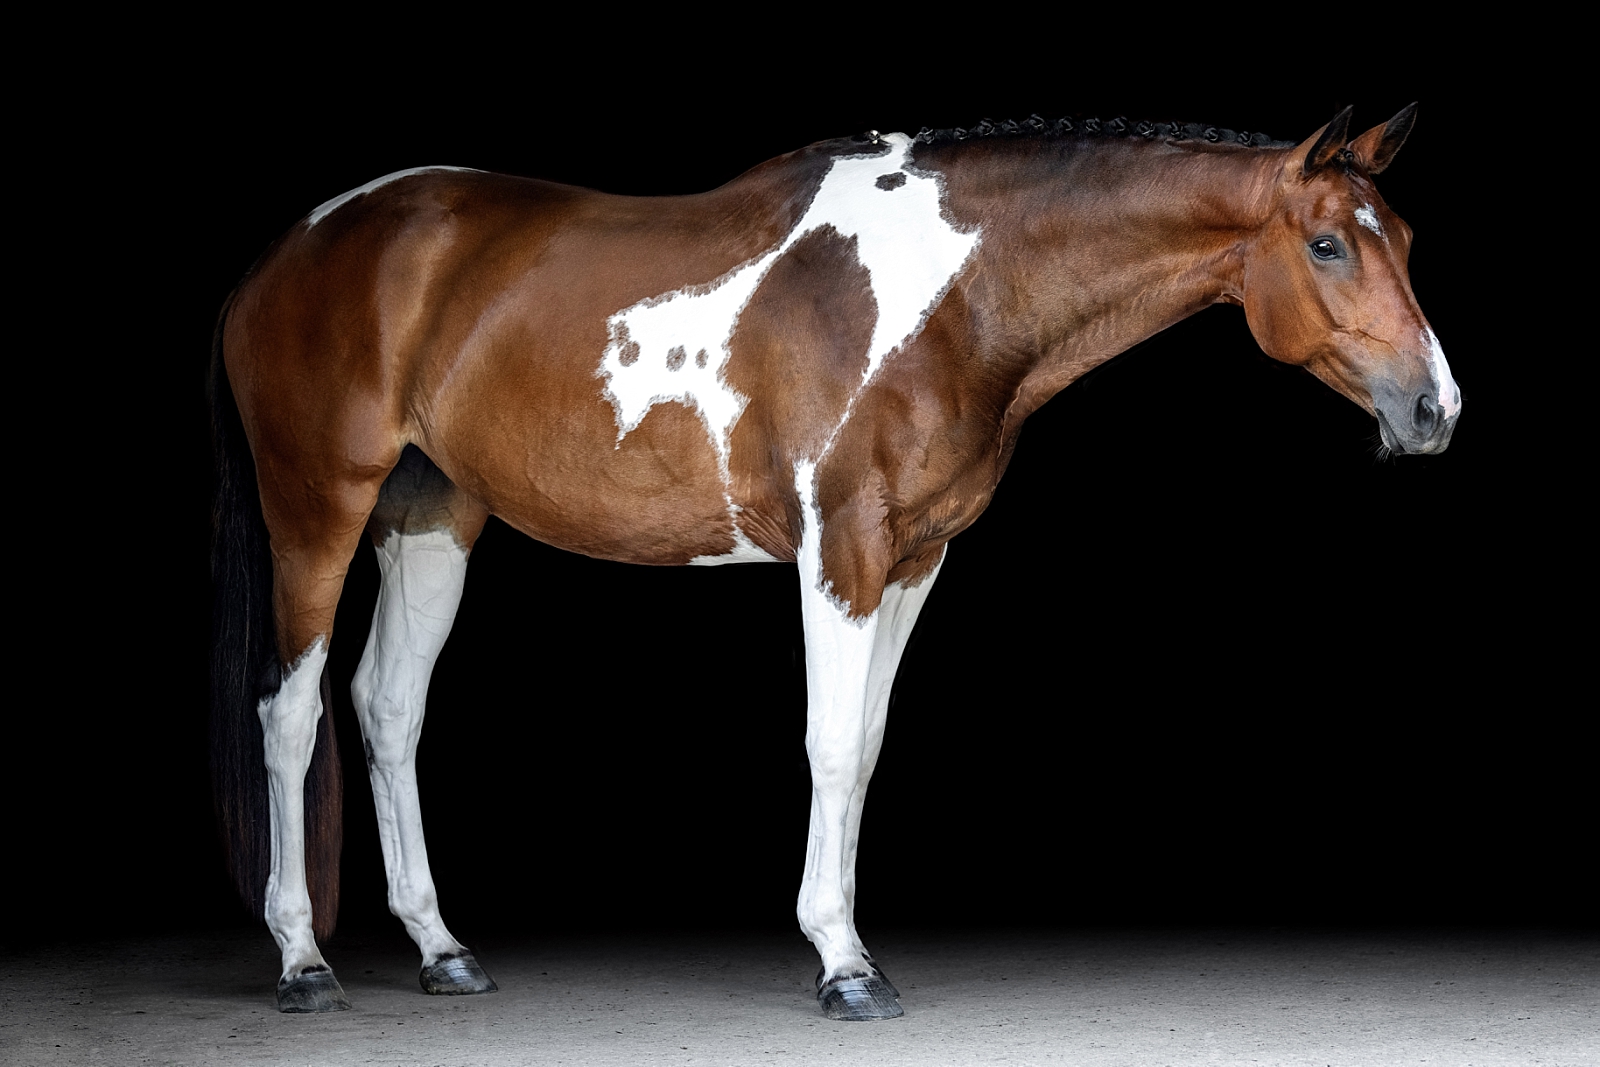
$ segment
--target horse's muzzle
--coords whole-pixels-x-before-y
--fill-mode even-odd
[[[1443,452],[1448,446],[1461,410],[1459,403],[1455,415],[1447,415],[1431,393],[1424,392],[1414,396],[1404,406],[1375,403],[1373,408],[1379,424],[1381,439],[1386,447],[1396,454],[1432,454]],[[1392,415],[1395,407],[1400,407],[1405,416],[1397,418]]]

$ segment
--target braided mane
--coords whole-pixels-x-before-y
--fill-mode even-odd
[[[1022,121],[1010,120],[996,123],[986,118],[971,128],[934,129],[924,126],[914,138],[914,144],[925,145],[949,144],[984,138],[1011,137],[1122,136],[1175,141],[1191,140],[1211,143],[1231,143],[1249,147],[1293,148],[1297,142],[1275,140],[1263,132],[1238,131],[1195,123],[1132,121],[1120,116],[1112,119],[1063,117],[1051,122],[1034,113]],[[875,132],[864,136],[876,140]]]

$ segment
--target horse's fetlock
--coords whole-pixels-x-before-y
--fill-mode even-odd
[[[439,917],[436,892],[429,890],[417,890],[406,888],[391,891],[388,898],[388,904],[391,914],[405,922],[426,926],[438,921]]]

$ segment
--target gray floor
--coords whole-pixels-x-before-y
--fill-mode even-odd
[[[283,1016],[273,1009],[276,954],[265,931],[61,946],[7,954],[0,982],[0,1063],[12,1064],[400,1064],[405,1065],[866,1063],[871,1064],[1214,1064],[1600,1064],[1600,937],[1565,933],[1404,932],[1319,934],[1291,931],[880,933],[871,943],[901,990],[906,1017],[877,1024],[839,1024],[821,1019],[810,988],[816,959],[800,936],[604,938],[478,944],[478,954],[502,991],[473,998],[426,998],[415,983],[416,962],[403,936],[340,936],[327,952],[355,1010],[328,1016]]]

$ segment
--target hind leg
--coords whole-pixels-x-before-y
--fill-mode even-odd
[[[312,519],[298,522],[298,531],[281,522],[273,532],[274,576],[274,608],[279,638],[278,675],[258,704],[268,781],[271,864],[266,888],[264,917],[283,955],[277,993],[281,1012],[317,1012],[347,1009],[350,1005],[315,941],[311,900],[307,885],[305,783],[324,709],[321,685],[335,613],[353,543],[337,534],[337,525],[313,520],[329,518],[327,509],[313,509]],[[293,535],[321,525],[326,536],[312,539]]]
[[[415,761],[432,669],[449,633],[462,592],[469,552],[487,519],[487,509],[458,490],[421,452],[410,446],[386,483],[367,529],[378,555],[382,583],[367,644],[351,690],[363,733],[388,883],[388,905],[422,951],[421,985],[428,994],[457,994],[495,991],[496,985],[442,923],[422,827]]]

